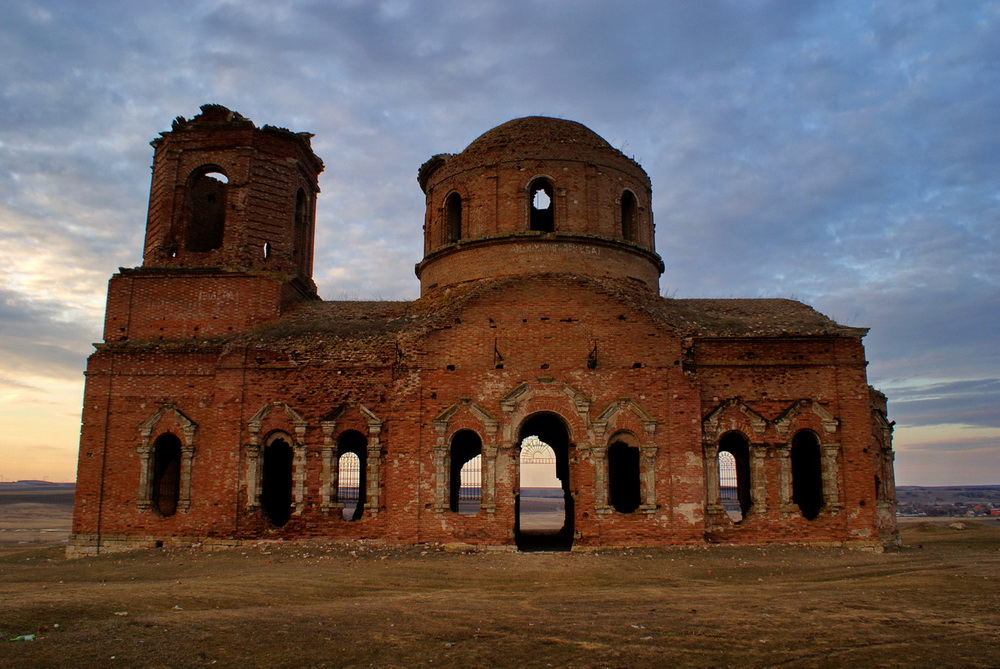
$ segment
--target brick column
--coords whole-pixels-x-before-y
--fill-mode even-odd
[[[768,444],[751,444],[749,450],[751,477],[751,495],[753,503],[752,511],[756,514],[765,514],[767,510],[766,456]]]
[[[840,447],[839,443],[829,443],[821,445],[822,461],[822,473],[824,506],[831,515],[838,515],[843,506],[840,498],[839,487],[839,457]]]
[[[494,444],[492,445],[484,445],[482,448],[482,457],[483,467],[481,485],[481,508],[489,514],[495,513],[496,507],[496,461],[499,448]]]
[[[186,513],[191,508],[191,481],[195,448],[193,444],[185,444],[181,449],[179,492],[178,509]]]
[[[720,485],[718,459],[718,445],[705,442],[703,446],[706,489],[706,508],[708,516],[725,516],[726,512],[721,503],[720,494]]]
[[[646,513],[654,513],[656,509],[656,462],[658,447],[654,444],[647,444],[640,447],[641,460],[640,468],[641,502],[639,510]],[[716,476],[718,475],[716,468]]]
[[[152,449],[148,439],[149,435],[144,433],[142,443],[138,446],[137,451],[139,456],[140,476],[138,493],[137,498],[137,506],[139,510],[147,510],[152,507],[150,474],[151,472],[151,457]]]
[[[247,462],[247,497],[246,508],[251,511],[259,508],[260,502],[260,463],[261,447],[259,443],[246,444]]]
[[[776,444],[776,454],[778,458],[779,468],[778,505],[781,512],[785,514],[794,514],[798,511],[797,506],[793,503],[792,498],[791,463],[791,453],[790,444],[786,443]]]

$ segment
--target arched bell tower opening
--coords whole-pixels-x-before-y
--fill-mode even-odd
[[[220,167],[210,165],[199,168],[189,177],[186,193],[186,202],[185,249],[191,252],[205,252],[220,248],[223,244],[225,232],[225,221],[227,206],[227,192],[228,178]]]
[[[574,536],[574,501],[571,493],[569,458],[571,445],[568,429],[563,419],[556,414],[545,412],[532,415],[521,425],[518,440],[520,450],[515,520],[515,543],[520,551],[571,550]],[[535,465],[543,465],[542,472],[526,469]],[[541,484],[536,487],[527,484]]]

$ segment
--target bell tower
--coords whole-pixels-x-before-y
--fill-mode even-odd
[[[142,267],[122,270],[111,279],[105,334],[106,341],[203,337],[231,333],[274,318],[294,302],[318,299],[312,277],[315,207],[322,162],[311,150],[310,135],[270,126],[257,128],[252,121],[220,105],[203,105],[200,114],[189,120],[178,116],[169,130],[151,143],[155,150]]]
[[[268,126],[258,129],[251,121],[220,105],[203,105],[200,114],[188,121],[178,116],[169,132],[165,132],[151,143],[155,149],[143,267],[208,267],[281,273],[298,278],[307,290],[315,291],[312,281],[313,238],[318,175],[323,169],[323,163],[310,149],[310,135]]]

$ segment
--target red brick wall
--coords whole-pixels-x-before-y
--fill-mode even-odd
[[[282,304],[283,287],[281,283],[270,278],[239,273],[126,271],[111,278],[103,339],[108,342],[132,339],[167,340],[228,335],[277,318]]]
[[[576,123],[540,119],[511,122],[477,140],[462,154],[429,164],[419,177],[428,197],[425,260],[418,268],[424,296],[402,320],[338,331],[335,311],[284,310],[295,302],[315,298],[311,277],[312,210],[306,244],[293,255],[295,194],[301,187],[312,199],[322,164],[312,153],[306,137],[253,124],[216,106],[156,140],[144,265],[111,278],[104,341],[88,361],[72,549],[82,553],[140,545],[305,537],[378,538],[402,542],[453,541],[506,546],[514,544],[520,429],[540,412],[562,422],[569,435],[568,488],[574,500],[575,546],[791,541],[879,545],[896,531],[887,501],[875,504],[874,476],[886,473],[879,415],[867,385],[861,331],[811,336],[697,336],[696,325],[657,321],[629,305],[628,291],[655,292],[662,264],[654,252],[649,180],[639,166]],[[764,486],[760,503],[737,525],[707,496],[714,462],[707,458],[721,433],[706,436],[715,419],[722,429],[743,431],[760,463],[753,482]],[[471,517],[446,510],[447,469],[441,459],[456,431],[475,430],[495,465],[495,506]],[[797,430],[811,430],[823,446],[835,445],[835,463],[824,462],[824,473],[839,494],[811,521],[790,504],[780,465]],[[228,175],[226,229],[222,248],[194,254],[184,250],[184,190],[193,169],[214,164]],[[370,505],[359,522],[347,522],[330,503],[324,460],[344,430],[356,430],[369,440]],[[295,447],[295,511],[285,526],[273,528],[256,505],[251,465],[258,449],[277,433]],[[177,436],[190,463],[190,503],[168,518],[146,506],[141,453],[166,432]],[[632,514],[618,513],[606,505],[605,449],[623,432],[640,451],[642,506]],[[527,233],[527,186],[537,175],[549,177],[555,189],[555,234]],[[462,194],[465,235],[458,245],[444,245],[443,203],[450,192]],[[637,196],[638,239],[622,241],[620,195],[627,188]],[[504,275],[524,279],[484,283],[462,304],[450,302],[445,285]],[[622,285],[614,291],[575,277],[617,277]],[[505,132],[541,127],[545,131],[508,141]]]
[[[798,514],[783,512],[777,494],[778,469],[772,446],[782,440],[770,425],[764,437],[747,436],[772,445],[767,462],[768,512],[738,525],[709,526],[708,536],[716,542],[809,541],[875,543],[872,458],[860,456],[871,440],[871,422],[860,345],[856,340],[699,341],[695,346],[696,375],[682,370],[683,344],[665,328],[615,301],[568,281],[526,282],[484,294],[466,306],[454,321],[425,335],[398,365],[390,344],[359,355],[332,341],[322,357],[293,357],[278,348],[218,350],[107,348],[93,355],[88,372],[75,533],[96,534],[98,504],[102,534],[144,537],[380,537],[402,542],[449,541],[509,545],[513,542],[516,441],[520,424],[537,411],[559,414],[571,432],[570,487],[575,497],[576,546],[700,543],[706,536],[702,419],[725,399],[738,396],[771,422],[802,397],[821,404],[840,421],[836,435],[827,435],[812,413],[800,423],[841,444],[840,482],[844,511],[808,522]],[[305,419],[306,475],[302,512],[281,529],[270,528],[258,509],[247,510],[246,445],[251,439],[247,422],[263,405],[285,402]],[[321,507],[323,416],[344,402],[362,405],[382,420],[381,507],[354,524]],[[137,509],[139,425],[167,401],[198,425],[190,511],[167,518]],[[433,448],[439,436],[433,421],[455,403],[461,406],[449,420],[445,440],[460,429],[475,429],[487,447],[498,446],[495,513],[470,516],[435,510],[436,488]],[[597,512],[593,455],[623,429],[658,450],[655,466],[655,510],[630,514]],[[593,422],[626,397],[657,421],[652,435],[644,431],[641,418],[626,408],[613,415],[602,435],[594,432]],[[336,433],[351,428],[369,436],[368,421],[354,405],[338,420]],[[294,427],[274,409],[262,433],[278,428],[294,436]],[[488,412],[499,424],[493,435],[465,401]],[[528,388],[506,410],[502,399],[525,382]],[[598,365],[591,370],[586,363],[596,341]],[[496,369],[495,347],[503,357],[503,369]],[[755,350],[754,364],[746,361],[747,348]]]

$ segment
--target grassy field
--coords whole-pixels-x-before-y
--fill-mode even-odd
[[[996,667],[1000,662],[1000,526],[964,521],[966,529],[952,529],[943,521],[905,525],[905,549],[884,554],[797,547],[609,551],[598,553],[453,553],[438,547],[395,549],[369,543],[350,545],[265,544],[213,553],[190,550],[159,550],[67,561],[61,557],[62,543],[23,543],[0,546],[0,633],[5,638],[34,633],[34,640],[0,644],[0,666],[152,667],[499,666],[650,667],[654,666],[855,667]]]

